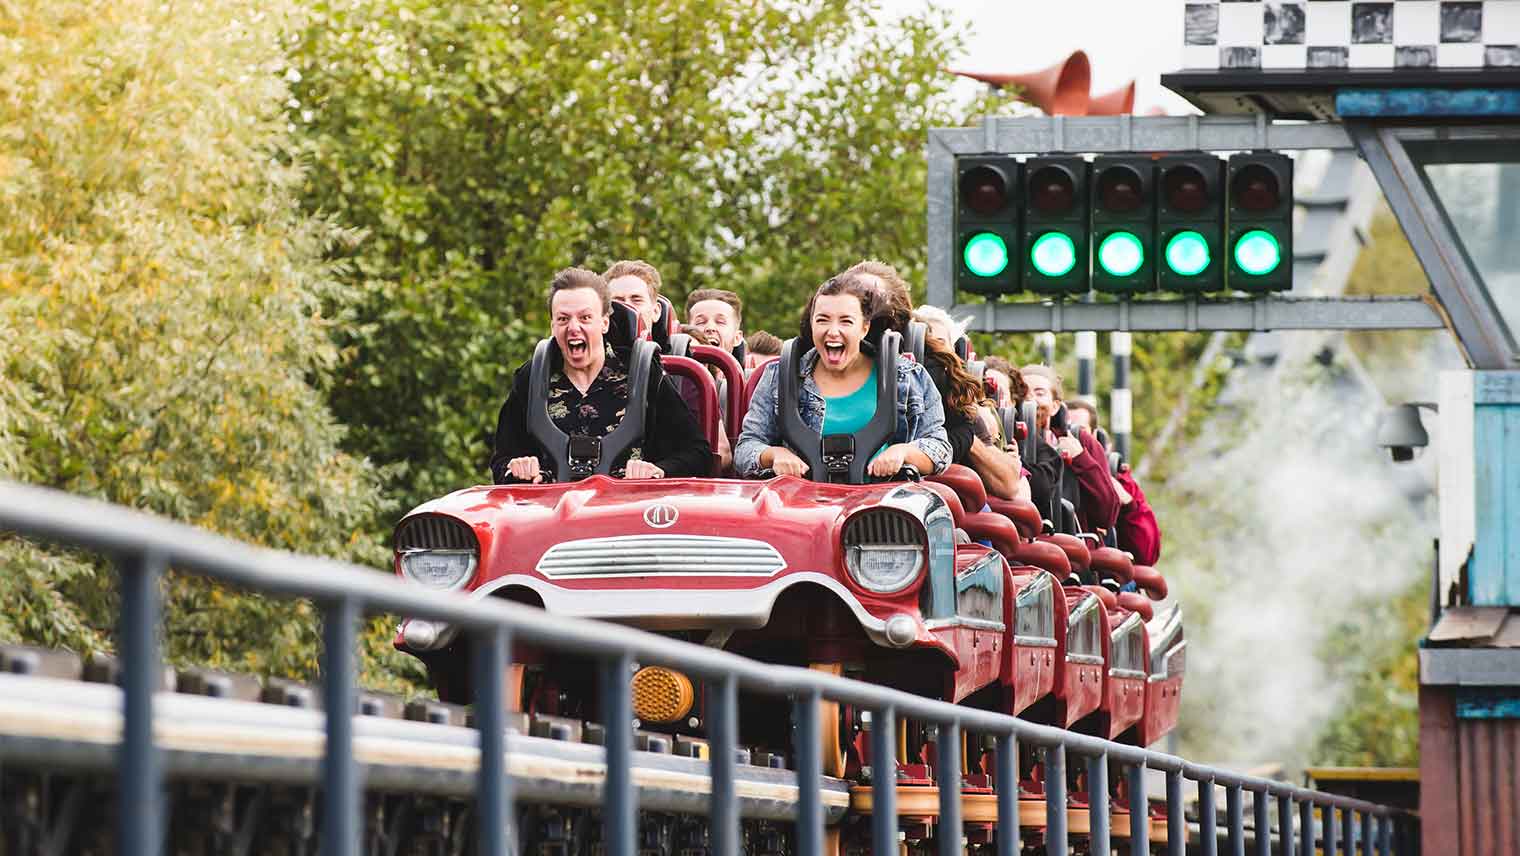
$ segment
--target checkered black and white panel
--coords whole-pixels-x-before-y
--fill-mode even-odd
[[[1184,69],[1449,68],[1520,67],[1520,0],[1385,0],[1379,3],[1356,0],[1289,0],[1285,2],[1258,2],[1254,0],[1185,0]]]

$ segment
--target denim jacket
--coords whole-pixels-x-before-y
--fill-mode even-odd
[[[944,412],[941,398],[924,366],[909,360],[899,360],[897,364],[897,421],[891,443],[912,443],[934,463],[934,473],[942,472],[950,462],[951,450],[944,426]],[[779,415],[779,382],[780,361],[773,361],[766,366],[752,396],[740,436],[734,446],[734,467],[739,476],[754,476],[760,469],[760,457],[767,447],[782,445],[782,430]],[[813,371],[819,358],[816,349],[809,349],[801,359],[802,386],[799,393],[799,411],[805,424],[821,434],[825,412],[825,402],[814,380]]]

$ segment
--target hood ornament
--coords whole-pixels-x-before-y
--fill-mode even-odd
[[[675,524],[678,518],[678,509],[673,505],[666,503],[655,503],[646,507],[643,513],[643,518],[646,524],[652,528],[659,529],[669,528]]]

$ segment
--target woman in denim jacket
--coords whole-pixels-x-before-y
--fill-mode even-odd
[[[814,347],[802,355],[799,409],[804,423],[821,434],[855,433],[872,419],[875,403],[875,360],[860,352],[879,298],[872,282],[848,273],[825,282],[810,302],[808,315]],[[925,474],[944,471],[952,454],[945,430],[943,403],[926,370],[917,363],[901,359],[897,365],[897,420],[892,442],[874,456],[867,469],[871,476],[890,477],[909,464]],[[742,476],[753,476],[767,468],[779,475],[803,475],[808,469],[803,460],[783,445],[778,391],[779,360],[766,367],[752,397],[734,453],[735,470]]]

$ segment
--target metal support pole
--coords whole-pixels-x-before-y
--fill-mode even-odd
[[[1019,768],[1018,745],[1016,736],[1010,733],[1001,735],[997,739],[995,781],[998,803],[997,856],[1019,856],[1021,849],[1019,795]],[[892,854],[882,854],[878,850],[878,856],[895,856],[895,849]]]
[[[1354,811],[1350,809],[1343,809],[1340,814],[1341,852],[1342,856],[1354,856],[1355,833],[1357,824]]]
[[[1375,841],[1373,823],[1373,815],[1369,812],[1360,812],[1361,822],[1361,856],[1374,856]]]
[[[1047,817],[1046,842],[1047,856],[1068,856],[1066,762],[1064,746],[1058,744],[1045,747],[1045,775],[1044,779]]]
[[[1097,333],[1090,331],[1080,331],[1075,333],[1075,354],[1077,358],[1077,397],[1086,401],[1095,402],[1095,366],[1097,351]]]
[[[1300,822],[1300,856],[1316,856],[1317,846],[1313,803],[1305,798],[1299,802]]]
[[[1227,829],[1229,850],[1232,856],[1245,856],[1246,851],[1243,821],[1243,797],[1241,788],[1237,785],[1227,785],[1226,789]]]
[[[1217,815],[1215,801],[1215,786],[1212,780],[1204,781],[1198,781],[1198,804],[1200,835],[1200,852],[1206,856],[1217,856]]]
[[[1130,375],[1132,348],[1132,334],[1127,332],[1115,332],[1110,335],[1110,349],[1113,361],[1114,378],[1110,396],[1108,425],[1115,449],[1126,463],[1131,461],[1132,399],[1130,383]]]
[[[637,798],[631,775],[633,745],[630,677],[633,665],[628,653],[621,652],[603,660],[601,664],[601,694],[606,762],[606,780],[603,804],[604,842],[604,856],[634,856],[637,851]]]
[[[161,595],[157,584],[166,566],[163,555],[143,552],[117,561],[122,596],[119,628],[123,706],[123,728],[118,795],[118,852],[130,856],[147,856],[161,852],[162,765],[153,735],[153,695],[162,679],[158,631]]]
[[[963,781],[961,755],[961,730],[958,723],[941,723],[937,731],[936,778],[939,789],[940,817],[936,832],[939,856],[964,856],[964,832],[961,809],[961,793]]]
[[[798,780],[797,834],[798,852],[806,856],[820,856],[823,852],[824,818],[819,781],[822,773],[820,711],[821,697],[817,691],[810,691],[796,698],[794,705],[794,720],[797,724],[795,735],[796,773]]]
[[[1185,816],[1185,808],[1183,800],[1182,775],[1180,771],[1174,770],[1166,772],[1166,802],[1167,806],[1168,850],[1169,856],[1185,856],[1186,852],[1188,829]]]
[[[1041,362],[1048,366],[1054,366],[1055,360],[1056,338],[1054,333],[1048,332],[1042,332],[1035,335],[1035,342],[1041,356]]]
[[[1394,824],[1392,818],[1385,815],[1378,818],[1378,850],[1379,856],[1391,856],[1392,850],[1392,835]]]
[[[505,709],[507,705],[505,682],[509,633],[499,626],[473,632],[473,652],[475,720],[480,742],[480,763],[477,788],[477,845],[480,856],[502,856],[516,852],[515,817],[506,758],[506,724]]]
[[[1272,834],[1270,818],[1270,804],[1271,796],[1266,790],[1252,792],[1254,837],[1255,843],[1254,852],[1256,856],[1271,856],[1271,844]]]
[[[741,837],[739,808],[735,782],[736,774],[735,756],[738,746],[738,680],[730,674],[713,683],[710,698],[712,706],[708,714],[709,736],[709,762],[712,779],[711,812],[711,843],[714,856],[739,856]]]
[[[1108,789],[1108,759],[1106,753],[1086,758],[1089,807],[1089,831],[1090,851],[1094,853],[1107,854],[1111,852],[1110,839],[1110,803]]]
[[[359,856],[362,794],[357,765],[353,755],[353,718],[356,706],[356,671],[355,667],[357,604],[352,598],[346,597],[324,605],[322,667],[326,728],[323,770],[322,853],[326,856]]]
[[[1278,856],[1295,856],[1294,819],[1294,804],[1292,798],[1288,796],[1278,796],[1278,827],[1279,841]]]
[[[1149,808],[1145,780],[1145,766],[1137,764],[1127,769],[1130,817],[1131,856],[1150,856],[1149,840]]]
[[[1327,804],[1321,807],[1321,848],[1324,856],[1336,856],[1338,839],[1337,834],[1337,811],[1333,805]]]
[[[896,710],[890,706],[872,712],[870,743],[873,805],[872,824],[873,856],[899,856],[896,793],[897,768],[895,731],[896,727]]]

